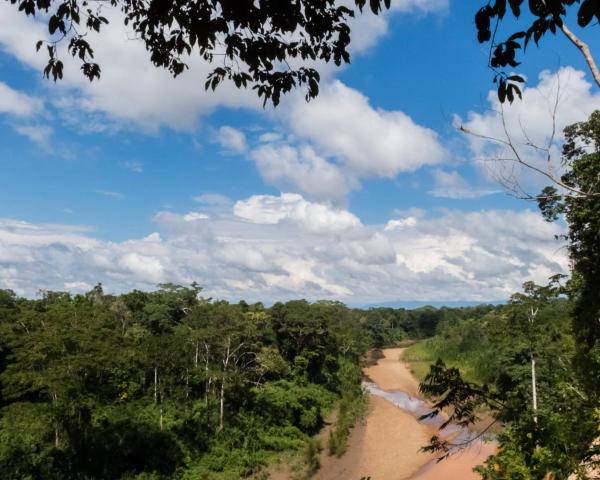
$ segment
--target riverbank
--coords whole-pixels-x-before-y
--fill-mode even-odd
[[[364,368],[364,374],[374,385],[373,391],[377,391],[377,395],[372,393],[369,398],[369,411],[364,421],[355,427],[349,439],[347,452],[343,457],[339,458],[328,455],[324,450],[321,455],[321,468],[314,478],[318,480],[354,479],[369,476],[374,480],[432,480],[442,478],[446,480],[475,480],[480,477],[472,472],[473,467],[483,462],[493,451],[493,445],[480,443],[437,464],[432,455],[421,452],[420,448],[428,443],[430,437],[438,432],[434,426],[417,421],[419,408],[423,408],[423,402],[419,400],[418,381],[411,372],[407,364],[401,361],[405,348],[391,348],[382,351],[383,357],[375,364]]]

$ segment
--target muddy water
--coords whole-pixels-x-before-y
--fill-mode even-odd
[[[410,480],[437,480],[441,478],[448,480],[461,480],[471,478],[479,478],[472,470],[474,466],[482,464],[488,456],[494,453],[495,445],[490,437],[478,439],[478,434],[466,428],[450,424],[443,429],[439,430],[445,419],[439,415],[421,420],[420,417],[430,412],[430,407],[425,401],[414,397],[402,391],[388,391],[380,389],[376,384],[369,382],[364,382],[363,387],[372,395],[382,398],[415,417],[418,422],[438,429],[441,436],[453,438],[453,443],[462,444],[469,442],[472,444],[467,449],[453,452],[452,456],[442,462],[431,460],[410,477]]]
[[[438,428],[443,422],[442,418],[419,420],[420,416],[429,412],[428,404],[418,397],[418,383],[405,363],[400,360],[404,349],[384,349],[384,357],[375,365],[367,368],[363,371],[371,381],[363,385],[369,393],[370,412],[363,423],[354,429],[349,440],[347,453],[341,458],[332,457],[323,452],[321,459],[321,469],[315,477],[319,480],[357,480],[364,476],[369,476],[374,480],[475,480],[481,478],[472,471],[473,467],[482,463],[494,450],[494,445],[477,441],[467,450],[455,453],[450,458],[438,463],[432,455],[421,452],[420,448],[428,443],[430,437],[438,433]],[[457,441],[466,441],[475,435],[469,430],[450,425],[440,433]]]

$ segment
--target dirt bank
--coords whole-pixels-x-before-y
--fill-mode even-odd
[[[418,423],[412,415],[406,413],[380,397],[371,396],[369,400],[370,410],[365,422],[355,428],[349,440],[348,451],[340,459],[323,454],[321,461],[321,468],[315,478],[322,480],[358,480],[364,476],[370,476],[374,480],[395,480],[408,478],[419,470],[432,457],[419,452],[419,448],[427,442],[431,435],[431,429]]]
[[[493,451],[492,445],[477,445],[440,463],[431,462],[432,457],[419,451],[437,431],[432,427],[419,423],[414,416],[402,410],[381,397],[371,395],[369,400],[370,406],[369,412],[364,422],[353,430],[349,440],[348,451],[342,458],[331,457],[324,451],[321,457],[321,469],[314,478],[320,480],[358,480],[364,476],[370,476],[374,480],[475,480],[480,477],[472,472],[473,467],[483,462]],[[377,364],[364,369],[365,375],[381,389],[389,391],[403,391],[414,397],[419,397],[418,383],[411,373],[407,365],[400,360],[405,349],[399,348],[383,350],[384,357]]]
[[[406,363],[399,361],[405,350],[404,348],[391,348],[382,350],[384,357],[379,360],[377,364],[368,367],[363,370],[364,374],[380,388],[384,390],[393,391],[403,391],[414,397],[419,397],[419,386],[418,382],[411,372]]]

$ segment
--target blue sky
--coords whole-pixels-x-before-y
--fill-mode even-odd
[[[496,145],[476,141],[457,132],[460,121],[479,133],[501,136],[485,46],[477,44],[473,23],[474,5],[468,2],[437,0],[392,0],[392,11],[382,18],[364,16],[355,22],[352,64],[340,69],[323,65],[322,95],[307,105],[300,94],[288,95],[277,109],[263,108],[253,94],[224,85],[214,95],[202,91],[207,66],[194,60],[189,71],[176,80],[150,66],[142,46],[128,39],[114,12],[104,41],[97,45],[97,56],[103,67],[103,79],[91,85],[81,78],[75,63],[67,62],[66,79],[56,85],[41,78],[44,56],[35,54],[34,43],[43,33],[43,25],[24,18],[7,2],[0,7],[0,158],[3,182],[0,191],[0,286],[31,296],[40,288],[83,292],[99,280],[110,291],[153,288],[158,282],[201,283],[208,294],[223,298],[271,301],[292,298],[335,298],[352,304],[397,301],[481,301],[506,299],[525,279],[540,281],[568,267],[563,248],[552,238],[563,227],[543,223],[532,204],[513,198],[497,180],[517,181],[528,192],[537,192],[543,181],[521,170],[511,177],[491,159],[505,156]],[[547,38],[542,49],[531,48],[520,71],[528,77],[524,101],[506,110],[507,121],[525,156],[535,162],[541,159],[523,146],[521,123],[536,142],[548,144],[551,118],[548,109],[560,83],[559,127],[582,119],[600,104],[600,95],[591,85],[582,59],[565,39]],[[555,159],[560,136],[552,142]]]

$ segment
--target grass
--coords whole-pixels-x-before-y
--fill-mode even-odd
[[[405,351],[402,358],[409,366],[413,374],[421,383],[429,371],[429,366],[437,360],[437,356],[429,344],[431,340],[426,340],[410,345]]]
[[[470,382],[481,382],[481,378],[478,377],[476,369],[473,363],[473,359],[469,358],[465,355],[454,358],[449,358],[443,351],[440,345],[437,344],[436,338],[431,338],[413,344],[406,349],[403,358],[408,364],[413,374],[419,382],[423,381],[425,377],[429,372],[430,365],[436,362],[438,358],[442,358],[447,367],[455,367],[459,369],[464,379]]]

